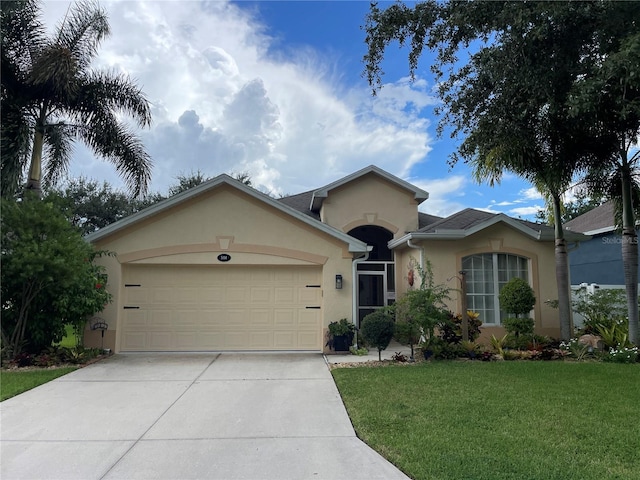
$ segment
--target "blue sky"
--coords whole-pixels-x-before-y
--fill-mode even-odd
[[[375,99],[362,75],[365,33],[360,28],[369,9],[369,1],[210,1],[101,1],[109,16],[113,34],[102,44],[96,66],[129,74],[142,88],[152,105],[154,121],[151,129],[139,132],[154,162],[151,191],[165,192],[178,175],[199,171],[210,177],[225,173],[249,172],[256,187],[273,195],[294,194],[320,187],[372,163],[430,192],[430,198],[421,205],[421,211],[442,216],[470,207],[531,219],[544,202],[530,185],[508,174],[499,186],[492,188],[474,183],[465,164],[449,170],[446,160],[456,147],[452,139],[436,137],[435,99],[428,56],[422,57],[415,84],[408,81],[407,51],[394,46],[388,50],[384,64],[383,88]],[[82,175],[122,186],[111,165],[95,159],[84,147],[76,147],[69,176]],[[69,1],[46,1],[43,19],[52,26],[64,16]]]

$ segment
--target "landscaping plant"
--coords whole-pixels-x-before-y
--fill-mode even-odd
[[[575,293],[575,298],[573,302],[573,311],[583,317],[584,321],[580,333],[585,334],[597,334],[598,324],[608,328],[622,321],[626,318],[627,310],[626,303],[626,295],[624,290],[616,289],[600,289],[591,294],[587,292],[586,288],[580,288]]]
[[[380,309],[365,316],[362,322],[360,330],[365,343],[370,346],[378,349],[379,359],[381,362],[381,351],[386,349],[394,335],[394,322],[390,314],[384,309]]]
[[[521,316],[529,313],[532,309],[536,301],[533,289],[526,281],[518,277],[514,277],[501,288],[499,295],[500,308],[507,313],[516,316],[504,319],[502,323],[504,327],[511,336],[512,342],[516,348],[521,348],[526,346],[534,332],[534,323],[533,319]]]
[[[102,310],[112,297],[106,290],[107,277],[102,268],[93,263],[97,253],[52,203],[32,198],[26,193],[21,201],[3,199],[1,225],[2,245],[1,260],[2,326],[1,330],[3,354],[8,359],[23,352],[37,354],[62,338],[65,333],[65,324],[74,324],[78,332],[88,317]]]

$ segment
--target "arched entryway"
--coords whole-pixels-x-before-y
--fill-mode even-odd
[[[374,247],[367,261],[358,264],[356,273],[358,289],[357,302],[357,314],[358,326],[366,315],[395,301],[395,274],[394,255],[387,245],[393,237],[393,233],[382,227],[371,225],[364,225],[350,230],[348,234]]]

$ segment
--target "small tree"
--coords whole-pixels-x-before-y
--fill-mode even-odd
[[[15,356],[25,349],[37,353],[63,337],[65,323],[78,324],[89,316],[101,310],[111,297],[104,288],[106,277],[100,267],[93,265],[92,260],[96,254],[92,248],[54,205],[46,201],[38,201],[28,194],[22,202],[2,200],[2,250],[1,288],[2,292],[2,343],[7,355]]]
[[[520,318],[520,316],[529,313],[535,304],[536,300],[533,290],[527,282],[518,277],[514,277],[501,289],[499,296],[500,306],[506,313],[515,315],[515,318],[508,318],[504,320],[503,325],[507,331],[517,337],[533,334],[534,326],[533,320],[529,318]]]
[[[381,351],[386,349],[394,335],[394,322],[390,314],[383,309],[381,309],[367,315],[363,318],[361,326],[361,333],[364,340],[368,345],[378,349],[379,359],[381,361]]]

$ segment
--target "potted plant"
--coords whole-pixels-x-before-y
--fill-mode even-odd
[[[328,346],[335,351],[349,351],[349,349],[353,343],[353,339],[355,334],[355,325],[347,320],[346,318],[343,318],[338,321],[331,322],[328,326],[329,337]]]

